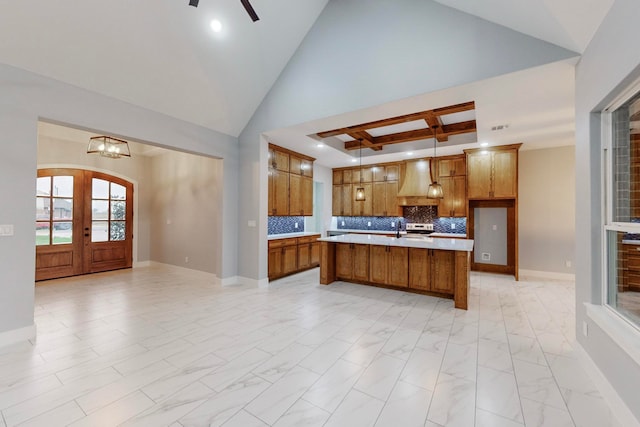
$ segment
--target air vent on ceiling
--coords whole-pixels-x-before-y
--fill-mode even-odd
[[[507,124],[502,124],[500,125],[492,126],[491,129],[491,131],[498,131],[503,130],[508,128],[510,126]]]

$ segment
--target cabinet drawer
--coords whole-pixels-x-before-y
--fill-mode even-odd
[[[304,244],[311,243],[315,242],[319,237],[320,239],[320,234],[316,235],[300,237],[297,238],[297,243],[300,244]]]
[[[287,246],[294,245],[298,244],[297,243],[297,238],[293,237],[295,238],[287,238],[271,240],[268,243],[268,247],[269,249]]]

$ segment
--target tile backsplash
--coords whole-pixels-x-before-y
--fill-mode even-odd
[[[268,235],[276,234],[295,233],[300,232],[304,232],[304,216],[268,216]]]
[[[458,218],[438,217],[437,212],[437,207],[433,206],[414,206],[410,207],[403,207],[403,217],[337,217],[337,229],[344,229],[365,230],[386,231],[396,231],[397,221],[401,221],[401,229],[405,231],[406,223],[434,223],[434,232],[441,233],[445,233],[466,234],[466,218]],[[394,226],[390,225],[394,222]]]

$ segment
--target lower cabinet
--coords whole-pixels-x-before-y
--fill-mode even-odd
[[[321,235],[316,235],[295,238],[275,239],[269,241],[268,258],[268,276],[270,280],[318,266],[320,261],[320,243],[316,241]]]
[[[369,281],[369,262],[370,258],[369,251],[370,245],[347,243],[340,243],[336,245],[336,252],[335,257],[336,261],[336,277],[340,279],[360,281]]]
[[[450,294],[454,294],[455,280],[455,252],[445,250],[429,249],[409,248],[408,262],[409,270],[409,287],[415,289]]]
[[[404,247],[372,245],[370,251],[370,282],[380,284],[384,284],[402,287],[408,287],[408,248]]]

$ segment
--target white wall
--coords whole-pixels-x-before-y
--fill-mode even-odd
[[[640,50],[637,46],[638,24],[640,17],[640,3],[636,0],[616,0],[584,54],[576,69],[576,273],[576,323],[578,340],[635,416],[640,420],[640,394],[637,389],[640,382],[640,365],[632,360],[605,331],[587,317],[584,302],[599,304],[601,300],[602,274],[601,204],[602,196],[601,180],[600,119],[598,112],[611,101],[621,88],[640,76]],[[589,328],[588,338],[581,334],[583,322],[588,322]]]
[[[332,0],[328,4],[248,124],[239,137],[241,154],[240,186],[243,194],[240,204],[239,248],[245,260],[239,268],[242,276],[264,281],[267,276],[266,252],[267,170],[267,142],[260,136],[263,132],[426,93],[572,57],[574,53],[447,7],[431,1],[401,0]],[[252,228],[245,226],[250,219],[259,219],[260,227]]]
[[[519,268],[523,270],[569,274],[574,274],[575,240],[575,148],[570,146],[519,152],[519,197],[518,202]],[[571,267],[566,267],[566,261],[571,262]]]
[[[37,121],[41,118],[90,130],[99,131],[142,141],[152,141],[157,144],[224,159],[223,200],[220,210],[222,221],[222,248],[219,277],[224,278],[237,276],[237,223],[239,152],[236,138],[200,127],[72,86],[5,65],[0,65],[0,142],[4,154],[0,158],[0,198],[3,202],[0,209],[0,224],[14,224],[15,236],[0,238],[0,334],[33,326],[35,259],[33,224],[35,209],[33,199],[37,166]]]

